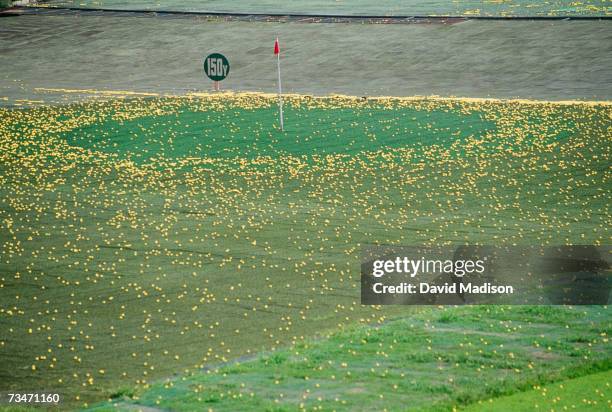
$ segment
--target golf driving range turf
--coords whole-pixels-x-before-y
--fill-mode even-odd
[[[368,307],[359,305],[360,246],[364,244],[605,244],[610,239],[610,131],[612,108],[608,103],[557,103],[463,99],[379,98],[287,96],[285,100],[286,132],[278,131],[276,97],[262,94],[222,94],[142,99],[122,99],[20,109],[0,108],[0,367],[0,392],[33,387],[61,393],[66,407],[94,406],[111,397],[122,405],[137,402],[173,409],[254,407],[275,410],[307,408],[350,409],[358,401],[372,410],[393,409],[413,398],[446,407],[511,394],[537,385],[609,370],[609,308],[453,308]],[[304,387],[316,394],[302,399]],[[455,382],[445,382],[456,369]]]
[[[610,324],[606,308],[522,307],[497,306],[431,310],[379,326],[362,326],[337,333],[324,340],[299,342],[286,349],[264,354],[254,359],[181,378],[157,383],[142,393],[127,393],[134,399],[118,398],[92,409],[101,411],[132,405],[156,407],[165,410],[205,410],[209,408],[219,411],[264,410],[290,411],[297,410],[354,411],[405,410],[440,411],[475,403],[474,410],[486,410],[494,402],[508,406],[517,404],[525,410],[533,410],[538,403],[544,411],[563,406],[598,406],[600,411],[610,407],[612,389],[603,382],[609,382],[611,367],[608,336]],[[590,386],[579,394],[565,391],[543,399],[541,387],[552,381],[562,381],[607,370],[591,379],[593,384],[598,384],[599,394]],[[530,399],[528,391],[535,388],[540,399]],[[557,395],[565,401],[557,405]],[[491,401],[511,394],[515,396]],[[527,391],[526,396],[521,397],[520,391]]]

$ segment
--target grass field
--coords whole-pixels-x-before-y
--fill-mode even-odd
[[[142,0],[53,0],[47,3],[54,6],[90,7],[97,8],[157,10],[202,11],[252,13],[289,13],[371,15],[455,15],[478,16],[551,16],[578,15],[601,16],[612,14],[612,8],[607,0],[585,0],[581,1],[565,0],[539,1],[507,0],[503,1],[487,0],[462,0],[458,1],[438,0],[406,0],[402,1],[384,0],[373,2],[362,0],[327,1],[317,0],[300,1],[296,0],[270,0],[264,1],[244,0],[228,2],[220,0],[197,1],[193,0],[182,1],[170,0],[161,0],[154,3]]]
[[[526,411],[548,408],[556,410],[572,410],[609,411],[612,403],[612,371],[608,370],[607,372],[598,373],[553,384],[541,386],[536,386],[533,390],[473,405],[464,410],[470,412],[475,412],[499,410]]]
[[[582,406],[582,399],[595,400],[606,409],[612,400],[608,372],[576,380],[563,391],[542,389],[541,384],[610,369],[612,352],[609,347],[610,320],[607,308],[513,307],[491,307],[455,308],[429,311],[404,319],[392,321],[381,326],[352,328],[320,341],[301,342],[286,349],[263,355],[253,360],[158,383],[143,393],[130,394],[135,400],[120,397],[112,402],[92,409],[98,411],[128,409],[129,405],[147,406],[167,410],[205,410],[210,407],[217,411],[261,410],[276,411],[311,410],[363,411],[398,410],[443,411],[481,400],[480,411],[497,402],[501,412],[517,405],[527,410],[537,402],[544,411],[563,406],[556,398]],[[487,400],[536,386],[537,400],[529,392],[489,402]],[[583,390],[580,394],[567,390],[576,386]],[[597,385],[585,394],[585,384]]]
[[[359,251],[364,243],[415,244],[566,244],[606,244],[610,238],[610,127],[612,107],[608,104],[432,99],[385,99],[286,97],[286,133],[277,130],[275,96],[240,94],[228,95],[114,100],[27,109],[0,108],[0,365],[0,391],[39,388],[61,392],[69,406],[87,406],[121,393],[141,393],[147,403],[166,390],[156,382],[265,350],[282,348],[279,368],[294,368],[281,357],[297,347],[313,355],[313,339],[331,334],[331,340],[321,340],[322,357],[336,356],[339,340],[371,329],[354,329],[356,324],[374,325],[414,312],[406,308],[362,307],[359,303]],[[465,324],[447,336],[460,342],[460,328],[488,328],[487,315],[495,327],[514,328],[503,317],[520,324],[514,365],[500,348],[500,357],[482,346],[484,360],[469,354],[460,364],[479,383],[478,367],[520,369],[490,393],[466,381],[466,393],[477,391],[468,399],[452,397],[447,386],[421,388],[445,405],[513,392],[533,383],[587,372],[572,368],[604,368],[610,357],[608,341],[610,311],[598,308],[527,315],[523,312],[465,312]],[[542,354],[547,370],[526,349],[536,339],[529,322],[548,332],[540,339],[555,355]],[[263,373],[260,361],[231,367],[237,386],[244,375]],[[416,316],[413,321],[421,337],[413,345],[425,343],[429,322]],[[294,403],[296,376],[284,382]],[[205,388],[223,375],[198,376]],[[498,335],[474,335],[473,344],[481,338],[499,344]],[[411,323],[410,319],[387,324],[390,332]],[[192,402],[192,395],[185,389],[175,402]],[[273,385],[260,402],[274,402]],[[424,365],[437,361],[428,352],[422,352]],[[421,361],[398,354],[410,365]],[[227,389],[216,387],[213,397]]]

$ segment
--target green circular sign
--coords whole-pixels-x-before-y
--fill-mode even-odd
[[[203,64],[205,73],[211,80],[216,81],[220,81],[225,79],[229,73],[230,67],[229,62],[226,57],[221,54],[217,53],[212,53],[205,58]]]

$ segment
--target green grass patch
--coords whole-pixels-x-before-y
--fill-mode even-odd
[[[555,407],[574,402],[579,407],[589,405],[609,406],[609,372],[563,382],[568,392],[562,395],[558,384],[543,386],[547,383],[608,370],[611,366],[607,335],[603,331],[611,325],[607,308],[595,307],[576,308],[548,307],[546,311],[532,311],[528,308],[502,307],[447,308],[392,321],[376,327],[364,326],[334,334],[327,339],[305,342],[249,360],[159,383],[119,405],[149,406],[172,410],[190,410],[212,408],[218,411],[247,410],[310,410],[319,408],[325,410],[447,410],[480,401],[476,410],[500,410],[524,402],[519,410],[532,410],[535,405]],[[494,398],[530,389],[535,386],[537,390],[489,401]],[[560,325],[552,325],[547,318],[553,313]],[[597,383],[586,395],[584,389],[587,382]],[[588,343],[575,341],[578,336],[588,336]],[[557,406],[555,400],[559,395],[565,401]]]
[[[504,410],[520,411],[547,410],[574,410],[609,411],[612,400],[612,391],[611,387],[612,377],[612,371],[608,371],[546,385],[541,386],[537,385],[534,389],[512,395],[480,402],[463,409],[467,412],[474,412]]]
[[[383,106],[369,105],[353,108],[314,108],[304,105],[291,105],[285,109],[286,133],[279,134],[273,127],[278,121],[278,112],[275,106],[252,109],[236,108],[226,109],[221,108],[203,111],[188,106],[166,115],[150,115],[128,120],[113,118],[106,121],[72,129],[60,137],[70,144],[92,150],[116,154],[122,159],[129,159],[140,164],[149,162],[160,157],[177,158],[191,157],[230,158],[240,157],[251,160],[261,157],[296,157],[309,160],[332,155],[354,156],[365,151],[391,150],[408,146],[422,148],[436,145],[447,148],[459,144],[476,133],[482,135],[496,126],[493,122],[486,121],[477,113],[466,114],[443,107],[430,110],[407,108],[403,110],[388,110]]]

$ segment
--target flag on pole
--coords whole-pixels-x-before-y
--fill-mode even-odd
[[[279,41],[277,37],[274,46],[274,53],[277,57],[278,84],[279,113],[281,131],[285,131],[284,130],[283,107],[282,96],[281,75],[280,70],[280,50]]]

